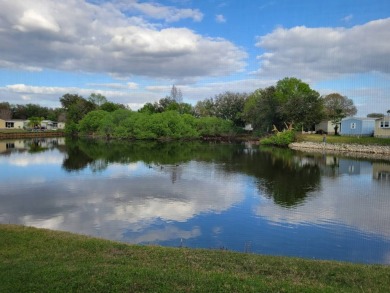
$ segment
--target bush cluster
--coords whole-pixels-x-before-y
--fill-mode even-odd
[[[286,147],[291,143],[295,141],[295,132],[292,130],[285,130],[281,132],[278,132],[275,134],[264,139],[260,140],[260,144],[263,145],[271,145],[283,147]]]
[[[166,138],[183,139],[196,138],[204,136],[214,136],[227,135],[233,132],[234,127],[232,122],[214,117],[209,117],[197,118],[189,114],[180,114],[176,111],[168,111],[154,114],[135,112],[124,109],[120,109],[113,112],[107,112],[102,110],[90,111],[77,125],[77,132],[82,135],[90,135],[126,139],[162,139]],[[75,131],[75,125],[72,125],[71,133]]]

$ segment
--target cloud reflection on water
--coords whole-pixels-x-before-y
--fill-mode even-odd
[[[169,222],[184,222],[198,214],[205,213],[218,213],[228,209],[244,199],[243,186],[239,179],[232,176],[227,181],[215,180],[218,176],[227,177],[218,170],[210,170],[206,164],[191,164],[188,169],[183,171],[183,177],[177,184],[173,184],[169,175],[162,173],[153,174],[141,174],[148,171],[142,165],[138,171],[132,165],[130,174],[127,166],[116,166],[115,176],[107,175],[98,180],[86,177],[75,177],[70,181],[54,181],[46,183],[32,185],[27,195],[24,189],[15,188],[8,193],[0,196],[0,221],[16,223],[52,229],[72,231],[113,239],[122,240],[124,231],[138,231],[146,229],[158,220]],[[149,235],[126,240],[132,242],[154,238]],[[177,232],[170,235],[184,238],[188,237],[188,231]],[[189,235],[200,235],[199,227]],[[215,174],[207,179],[203,175],[209,176],[211,172]],[[30,180],[31,176],[26,175],[26,181]],[[153,231],[159,235],[164,232]],[[131,176],[137,172],[141,175]],[[192,172],[194,167],[197,172]],[[127,175],[118,176],[122,173]]]

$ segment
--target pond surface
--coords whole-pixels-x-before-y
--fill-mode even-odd
[[[324,154],[306,154],[289,150],[265,148],[243,144],[224,144],[193,142],[160,143],[156,142],[103,142],[54,138],[46,139],[0,141],[0,223],[11,223],[79,233],[136,244],[157,244],[162,246],[225,249],[242,252],[367,263],[390,264],[390,162],[359,160]]]

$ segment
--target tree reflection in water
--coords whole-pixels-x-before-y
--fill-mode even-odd
[[[63,163],[63,168],[70,172],[90,167],[93,172],[105,170],[110,163],[128,164],[140,161],[151,167],[166,168],[166,172],[171,172],[171,179],[174,184],[178,179],[179,165],[191,161],[199,161],[213,163],[218,163],[220,168],[225,172],[239,172],[256,177],[260,191],[267,197],[272,197],[277,204],[286,207],[292,207],[302,202],[309,193],[319,188],[321,172],[319,167],[315,160],[309,160],[298,156],[293,151],[286,149],[256,148],[249,152],[243,144],[222,144],[206,143],[198,141],[185,142],[181,141],[168,142],[148,141],[119,141],[85,140],[66,140],[67,155]]]

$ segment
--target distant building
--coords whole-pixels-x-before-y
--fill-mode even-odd
[[[4,120],[0,119],[0,128],[4,128],[19,129],[23,129],[25,125],[25,120],[19,120],[15,119],[11,120]]]
[[[343,119],[342,118],[341,125],[340,133],[341,135],[352,136],[373,136],[374,134],[376,120],[379,118],[364,118],[352,117],[348,117]]]
[[[27,129],[32,128],[29,124],[29,120],[16,120],[18,119],[6,120],[0,119],[0,129],[7,129],[5,128],[12,129]],[[49,130],[64,129],[65,127],[65,122],[57,122],[49,120],[42,120],[41,124],[40,122],[40,127]]]
[[[390,164],[374,162],[373,165],[373,178],[382,181],[386,181],[386,182],[390,183]]]
[[[246,124],[244,128],[244,130],[249,131],[253,131],[253,129],[252,124]]]
[[[42,127],[48,130],[64,129],[65,127],[65,123],[63,122],[57,122],[49,120],[44,120],[40,123],[41,127]]]
[[[375,125],[374,135],[375,137],[390,138],[390,118],[389,116],[385,116],[387,117],[380,118],[376,120]]]
[[[336,124],[333,123],[329,120],[324,120],[319,123],[315,125],[315,131],[316,133],[320,133],[335,134],[335,128]],[[340,124],[338,124],[338,128],[340,129]]]

